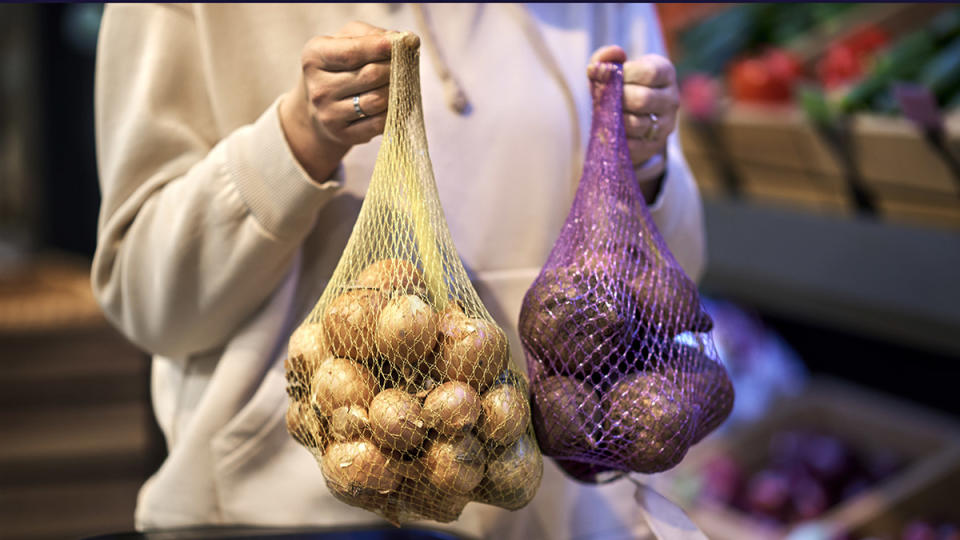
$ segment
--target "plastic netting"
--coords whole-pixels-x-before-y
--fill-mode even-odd
[[[478,501],[510,509],[522,508],[533,497],[542,476],[542,458],[531,427],[527,380],[511,359],[506,335],[490,316],[472,286],[451,239],[440,203],[427,149],[420,94],[418,37],[408,34],[393,34],[389,100],[386,127],[369,188],[345,251],[315,308],[290,338],[286,367],[290,399],[287,418],[289,433],[315,455],[330,490],[341,501],[376,512],[397,525],[422,518],[446,522],[457,519],[467,501]]]
[[[543,455],[553,456],[566,473],[582,482],[605,482],[627,472],[653,473],[669,469],[681,461],[689,447],[720,425],[732,409],[733,389],[710,336],[712,321],[701,306],[696,286],[682,271],[655,227],[640,190],[629,156],[622,113],[623,73],[621,64],[601,64],[592,85],[594,104],[591,136],[582,176],[572,208],[543,269],[524,297],[519,322],[520,337],[526,353],[532,394],[533,423]]]

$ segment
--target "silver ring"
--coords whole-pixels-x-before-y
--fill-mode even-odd
[[[644,135],[643,138],[648,141],[652,141],[656,140],[658,135],[659,129],[659,120],[658,116],[654,113],[647,113],[650,120],[650,126],[647,131]]]
[[[355,95],[352,100],[355,113],[360,118],[365,118],[368,116],[361,108],[359,104],[359,95]]]

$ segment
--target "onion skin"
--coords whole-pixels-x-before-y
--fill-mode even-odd
[[[624,469],[647,474],[666,471],[679,463],[692,443],[695,418],[679,388],[668,378],[656,373],[638,373],[623,377],[604,397],[607,442],[606,449],[624,464]]]
[[[649,333],[670,338],[687,331],[696,332],[710,332],[713,327],[712,318],[701,309],[698,291],[695,284],[679,269],[667,267],[651,267],[630,282],[630,288],[636,300],[636,317],[645,323]]]
[[[617,347],[628,333],[629,317],[625,316],[618,301],[623,284],[608,273],[580,267],[562,267],[544,271],[525,294],[518,322],[519,335],[526,349],[547,368],[552,375],[573,375],[588,378],[595,366],[602,365],[618,354]]]
[[[450,302],[446,308],[438,315],[438,333],[441,340],[445,336],[453,335],[460,330],[457,330],[468,321],[469,317],[466,316],[461,308],[453,302]]]
[[[480,500],[511,510],[516,510],[525,506],[534,496],[542,478],[543,466],[542,458],[535,441],[531,435],[526,435],[513,443],[488,462],[484,480],[479,489],[483,494]]]
[[[294,357],[298,355],[303,355],[304,359],[315,367],[331,354],[326,340],[323,325],[319,323],[304,323],[295,330],[288,341],[288,357]]]
[[[428,519],[443,523],[448,523],[456,520],[460,515],[464,507],[472,499],[469,495],[446,492],[442,491],[435,486],[423,480],[406,479],[401,484],[397,492],[398,498],[385,509],[386,518],[395,524],[422,519]]]
[[[321,421],[316,415],[315,411],[308,405],[299,401],[291,401],[288,405],[285,419],[287,430],[297,443],[308,448],[323,449],[327,439],[324,427]]]
[[[287,392],[292,398],[305,401],[309,399],[310,391],[310,382],[318,366],[330,355],[323,331],[322,325],[314,323],[306,323],[297,328],[291,336],[288,345],[288,356],[284,362],[286,379],[288,383]]]
[[[427,477],[431,483],[442,491],[463,494],[470,492],[480,483],[484,476],[486,456],[483,446],[478,439],[469,433],[465,433],[454,439],[448,440],[437,440],[427,449],[422,459]]]
[[[600,397],[589,384],[569,377],[559,376],[552,376],[533,380],[532,386],[532,405],[531,414],[535,431],[543,454],[555,457],[581,458],[596,453],[603,420],[603,412]]]
[[[445,331],[442,338],[441,351],[436,360],[436,369],[440,379],[466,382],[481,392],[492,384],[506,368],[508,360],[506,336],[501,329],[491,322],[480,319],[463,318],[448,326],[441,324]]]
[[[331,491],[348,498],[354,498],[367,491],[383,493],[395,490],[400,482],[400,477],[390,468],[390,458],[380,451],[376,445],[369,441],[331,442],[321,460],[321,469]]]
[[[417,398],[399,389],[387,389],[376,395],[371,402],[368,411],[370,426],[373,437],[382,447],[401,452],[407,452],[421,446],[427,434],[428,430],[421,416],[421,406]]]
[[[346,291],[329,304],[323,313],[323,323],[327,340],[334,355],[355,360],[364,360],[372,358],[376,355],[375,335],[378,318],[388,298],[377,289],[352,289]]]
[[[376,379],[368,369],[359,363],[344,358],[330,357],[320,365],[315,374],[312,383],[312,389],[311,402],[318,412],[326,417],[330,416],[334,410],[346,406],[368,407],[374,395],[377,384]]]
[[[481,399],[482,413],[477,431],[479,438],[485,442],[501,446],[508,446],[517,441],[526,431],[529,425],[530,409],[528,401],[520,389],[511,384],[498,384],[487,391]]]
[[[476,424],[481,412],[481,402],[480,397],[470,385],[457,381],[450,381],[440,385],[432,390],[426,397],[423,408],[422,415],[427,427],[435,429],[441,434],[449,436],[472,429]]]
[[[367,410],[359,406],[345,406],[334,410],[329,419],[329,431],[334,440],[341,442],[370,437],[370,425]]]
[[[429,305],[416,295],[403,295],[392,298],[382,309],[377,323],[375,336],[377,351],[396,367],[402,369],[409,366],[419,367],[425,357],[437,346],[437,315]]]
[[[379,289],[388,296],[396,293],[407,294],[425,290],[426,286],[422,276],[418,269],[412,262],[402,259],[385,259],[374,263],[365,268],[354,281],[356,287]]]

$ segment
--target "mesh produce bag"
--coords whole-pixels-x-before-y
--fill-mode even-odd
[[[393,34],[389,104],[385,131],[368,192],[347,246],[330,281],[312,312],[290,338],[286,368],[290,401],[287,418],[289,432],[315,455],[331,492],[342,501],[380,514],[397,525],[422,518],[448,522],[456,519],[467,502],[478,501],[510,509],[522,508],[533,497],[542,476],[542,460],[531,425],[527,382],[511,359],[505,333],[492,319],[471,284],[450,237],[435,184],[425,136],[419,81],[419,39],[410,34]]]
[[[586,483],[613,479],[626,472],[655,473],[679,464],[688,449],[725,420],[733,405],[733,389],[709,335],[713,323],[701,306],[696,287],[680,268],[653,223],[633,171],[625,135],[622,110],[623,72],[619,64],[600,64],[593,86],[594,106],[591,136],[582,177],[571,211],[541,273],[525,295],[519,319],[520,337],[526,353],[531,386],[533,423],[543,455],[553,456],[567,474]]]

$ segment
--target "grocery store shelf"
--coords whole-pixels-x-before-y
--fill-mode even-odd
[[[960,231],[899,225],[870,219],[809,213],[728,200],[707,198],[704,202],[709,254],[707,272],[701,285],[704,293],[729,298],[770,313],[833,328],[867,334],[886,341],[895,341],[934,351],[960,356]]]

